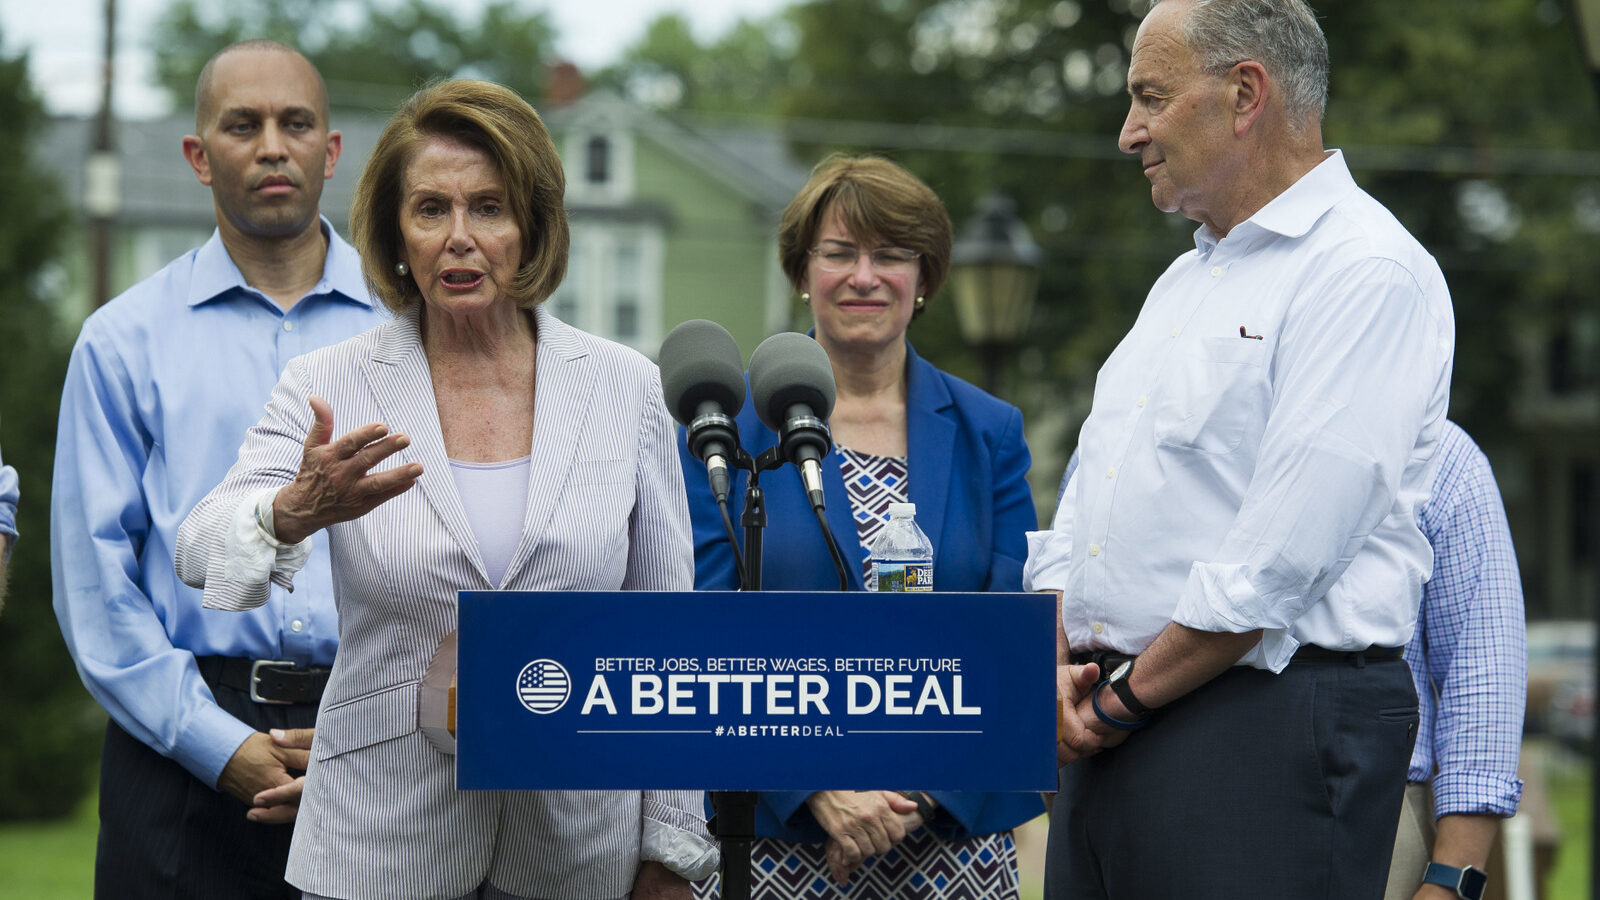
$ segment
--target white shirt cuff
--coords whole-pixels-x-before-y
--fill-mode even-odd
[[[715,871],[720,861],[720,852],[717,844],[690,832],[670,826],[650,818],[644,818],[641,839],[641,860],[659,862],[676,874],[690,881],[696,881],[706,877]]]
[[[282,488],[265,488],[245,498],[236,509],[226,539],[224,551],[225,577],[229,582],[242,585],[264,585],[274,573],[290,580],[305,564],[311,552],[312,542],[310,536],[296,544],[288,544],[278,540],[273,533],[272,508],[276,493]]]
[[[1070,536],[1054,530],[1026,532],[1028,553],[1023,572],[1022,584],[1025,591],[1065,591],[1067,583],[1072,544]]]
[[[1175,623],[1200,631],[1219,633],[1242,633],[1259,628],[1263,631],[1261,641],[1241,659],[1240,663],[1278,673],[1288,664],[1300,643],[1289,634],[1289,623],[1270,623],[1263,621],[1265,602],[1246,578],[1241,565],[1196,562],[1191,568],[1188,580],[1172,617]]]

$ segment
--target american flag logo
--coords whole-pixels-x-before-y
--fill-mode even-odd
[[[517,689],[519,698],[524,707],[536,714],[549,714],[560,710],[570,696],[571,680],[567,671],[561,664],[549,659],[538,659],[528,663],[521,671],[517,680]]]

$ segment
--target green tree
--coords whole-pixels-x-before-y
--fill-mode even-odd
[[[153,32],[158,81],[182,108],[191,105],[198,71],[216,50],[236,40],[261,37],[280,40],[300,50],[317,65],[329,87],[331,101],[339,106],[390,110],[427,81],[442,76],[477,77],[502,83],[534,102],[544,94],[544,63],[551,58],[555,34],[544,11],[523,12],[514,0],[493,0],[474,18],[434,0],[405,0],[395,5],[347,0],[261,0],[257,3],[217,5],[195,0],[178,0],[162,15]]]
[[[49,502],[59,390],[65,371],[67,351],[52,305],[52,277],[59,278],[58,255],[67,220],[60,196],[47,174],[29,155],[45,121],[42,107],[28,81],[26,57],[0,58],[0,115],[9,125],[0,132],[0,196],[6,197],[7,215],[0,218],[0,437],[6,463],[18,469],[22,494],[17,521],[22,537],[12,556],[6,607],[0,619],[0,679],[7,702],[0,718],[0,820],[54,818],[72,812],[88,787],[102,717],[80,684],[52,613],[49,544]]]
[[[638,102],[657,109],[741,115],[776,115],[793,60],[795,31],[787,15],[780,14],[766,20],[741,20],[721,36],[702,45],[693,35],[688,20],[678,13],[667,13],[654,20],[640,39],[625,49],[620,60],[597,73],[593,80],[596,85],[610,87]]]
[[[1131,39],[1148,0],[815,0],[791,12],[800,35],[782,107],[805,156],[833,149],[887,151],[925,178],[944,198],[959,226],[979,192],[993,188],[1012,195],[1047,255],[1034,325],[1022,354],[1036,380],[1083,387],[1130,323],[1148,288],[1169,259],[1189,246],[1193,223],[1152,210],[1139,168],[1116,151],[1115,138],[1128,106],[1123,86]],[[1332,96],[1325,128],[1328,146],[1345,147],[1359,181],[1402,220],[1439,259],[1453,290],[1459,335],[1452,412],[1489,443],[1508,441],[1517,320],[1559,319],[1594,301],[1600,177],[1596,107],[1563,4],[1549,0],[1487,0],[1483,2],[1350,0],[1321,8],[1333,60]],[[976,368],[943,299],[913,330],[919,347],[940,364],[969,376]],[[1059,390],[1043,400],[1059,407]]]

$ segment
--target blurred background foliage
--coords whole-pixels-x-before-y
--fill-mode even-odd
[[[1133,320],[1150,284],[1173,257],[1192,246],[1193,222],[1154,211],[1140,167],[1115,149],[1127,104],[1124,88],[1128,51],[1146,0],[813,0],[699,39],[682,15],[662,15],[612,64],[584,78],[686,123],[754,123],[781,130],[798,158],[809,163],[834,150],[883,152],[924,177],[944,199],[958,227],[989,190],[1009,194],[1046,255],[1032,329],[1011,355],[999,390],[1032,420],[1057,424],[1032,438],[1039,458],[1065,459],[1088,405],[1096,369]],[[1513,444],[1521,370],[1514,338],[1531,323],[1564,329],[1578,310],[1593,310],[1600,273],[1600,108],[1563,3],[1552,0],[1325,0],[1317,5],[1330,42],[1333,75],[1325,144],[1345,149],[1359,183],[1390,208],[1439,259],[1452,286],[1459,336],[1451,414],[1490,448]],[[41,114],[20,59],[0,60],[0,190],[11,214],[0,218],[0,440],[23,479],[24,552],[15,557],[10,604],[0,624],[0,680],[11,714],[0,717],[0,819],[50,816],[71,808],[81,794],[98,737],[94,708],[79,687],[50,614],[46,523],[54,422],[65,344],[51,318],[48,274],[66,214],[27,156]],[[337,105],[386,112],[426,80],[450,74],[492,78],[541,103],[559,37],[535,4],[497,0],[468,12],[441,0],[262,0],[244,5],[175,0],[147,40],[159,59],[157,75],[180,109],[189,107],[197,70],[218,46],[244,36],[278,37],[304,50],[321,68]],[[980,364],[958,331],[952,305],[941,297],[912,329],[919,351],[943,367],[977,382]]]

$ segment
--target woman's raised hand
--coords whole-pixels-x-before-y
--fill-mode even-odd
[[[406,434],[391,434],[381,422],[362,426],[333,441],[333,413],[328,403],[317,395],[308,399],[316,421],[306,438],[302,463],[294,480],[278,492],[273,503],[273,530],[278,541],[297,543],[316,531],[333,524],[357,518],[386,501],[408,490],[422,474],[423,467],[415,462],[370,475],[368,470],[410,444]]]

